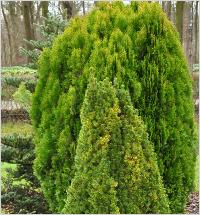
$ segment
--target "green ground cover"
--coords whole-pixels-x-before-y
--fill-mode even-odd
[[[32,125],[28,124],[29,123],[19,122],[14,123],[10,122],[8,122],[1,125],[1,132],[2,136],[5,135],[10,135],[19,134],[24,136],[28,136],[32,135]]]
[[[14,66],[12,67],[4,67],[2,68],[1,73],[6,74],[6,73],[9,74],[9,73],[12,74],[25,73],[29,74],[27,73],[32,74],[36,74],[37,70],[26,67],[20,66]]]

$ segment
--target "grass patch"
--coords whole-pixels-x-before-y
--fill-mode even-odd
[[[2,136],[5,135],[12,135],[17,134],[25,136],[31,136],[33,132],[32,131],[32,125],[29,124],[24,122],[14,122],[16,123],[10,122],[6,122],[8,123],[3,123],[1,126],[1,132]]]
[[[2,74],[7,73],[15,74],[18,73],[23,73],[36,74],[37,72],[37,70],[26,67],[20,66],[14,66],[12,67],[4,67],[2,68],[1,73],[4,73]]]

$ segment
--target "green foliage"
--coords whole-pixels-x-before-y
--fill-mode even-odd
[[[15,176],[16,181],[17,180],[21,179],[25,179],[30,182],[33,186],[38,186],[38,182],[36,182],[36,178],[33,175],[32,164],[35,157],[34,149],[34,145],[32,139],[32,127],[30,124],[20,123],[4,123],[6,124],[2,124],[2,135],[1,139],[2,149],[1,153],[2,157],[2,162],[4,162],[17,165]]]
[[[17,66],[13,67],[3,67],[2,70],[2,77],[1,81],[2,85],[2,91],[3,97],[7,97],[8,93],[10,96],[10,90],[13,92],[14,89],[19,87],[22,81],[23,82],[25,83],[26,87],[29,91],[34,92],[35,87],[36,83],[37,75],[37,70],[31,69],[27,67],[24,67]],[[10,98],[12,97],[8,96],[9,99],[12,99]]]
[[[32,140],[32,136],[25,136],[14,134],[12,135],[6,135],[1,137],[1,143],[8,146],[16,148],[25,147],[33,147]]]
[[[68,198],[68,187],[71,193],[77,176],[76,169],[77,144],[81,137],[83,126],[80,119],[80,111],[85,99],[85,92],[91,75],[95,76],[98,82],[106,78],[113,83],[117,77],[117,86],[123,86],[130,96],[131,104],[138,109],[139,114],[146,125],[149,139],[153,146],[143,151],[139,144],[135,153],[139,156],[143,152],[144,156],[141,160],[141,165],[148,154],[152,155],[151,161],[154,162],[153,148],[155,148],[159,170],[170,202],[170,208],[173,213],[182,213],[189,192],[193,189],[195,164],[197,150],[196,127],[194,121],[194,110],[192,100],[192,87],[187,65],[176,30],[157,3],[138,3],[134,2],[128,5],[118,2],[112,4],[103,2],[85,17],[75,17],[69,24],[64,33],[57,37],[52,47],[44,50],[39,60],[39,80],[35,91],[31,113],[35,136],[36,158],[34,165],[35,172],[40,182],[46,198],[52,211],[61,212],[63,208],[67,211],[70,206]],[[152,179],[144,182],[144,189],[138,189],[138,194],[155,186],[157,191],[162,189],[162,184],[158,176],[156,165],[152,164],[156,173],[151,175]],[[139,208],[126,209],[129,211],[159,212],[162,202],[156,199],[154,195],[150,198],[147,194],[150,200],[143,210]],[[102,163],[108,181],[109,191],[115,205],[113,181],[109,179],[106,166]],[[124,143],[119,143],[119,148],[130,141],[128,137]],[[124,123],[124,127],[132,125],[132,121]],[[123,97],[117,96],[119,103],[124,101]],[[148,171],[143,167],[142,172],[148,176]],[[67,199],[68,206],[66,209],[64,199]],[[103,102],[102,110],[107,107]],[[155,204],[150,203],[154,197]],[[117,208],[115,207],[111,210],[117,212]],[[123,200],[119,201],[123,205]],[[135,205],[140,204],[136,201]]]
[[[1,182],[2,180],[1,186],[2,186],[1,188],[2,192],[6,192],[6,189],[10,188],[11,185],[13,181],[13,176],[15,171],[16,171],[17,166],[16,164],[12,164],[3,162],[1,164]]]
[[[27,137],[27,136],[31,136],[33,133],[32,125],[31,125],[27,123],[21,122],[14,123],[10,122],[6,123],[3,123],[1,126],[1,133],[3,137],[6,136],[10,136],[10,135],[14,136],[19,135],[19,134]]]
[[[37,72],[37,70],[29,68],[30,67],[17,66],[14,66],[10,67],[3,67],[1,71],[2,74],[4,75],[9,74],[7,75],[13,74],[11,75],[18,74],[22,75],[25,74],[36,74]]]
[[[38,187],[38,183],[36,179],[33,175],[32,164],[35,157],[34,148],[34,146],[32,140],[32,136],[24,136],[20,134],[21,135],[14,133],[16,134],[2,135],[1,141],[2,145],[1,156],[2,162],[18,165],[16,167],[14,176],[15,180],[19,180],[24,179],[30,183],[34,186]]]
[[[32,139],[32,126],[29,124],[18,122],[14,123],[9,122],[1,124],[1,157],[2,165],[1,169],[2,175],[1,205],[4,213],[48,213],[47,205],[39,186],[38,180],[33,174],[33,161],[35,157],[34,146]],[[8,67],[2,69],[2,90],[3,94],[2,99],[8,101],[14,97],[17,103],[20,103],[24,108],[29,109],[31,104],[31,92],[25,88],[29,89],[33,92],[35,87],[37,74],[35,70],[30,69],[26,67]],[[19,110],[7,110],[6,112],[12,115],[14,112],[15,116],[24,112]],[[2,121],[3,119],[4,111],[2,113]]]
[[[9,193],[9,190],[11,190],[14,182],[14,173],[16,172],[17,166],[16,164],[12,164],[3,162],[1,162],[1,204],[1,209],[3,213],[12,213],[12,210],[10,206],[9,208],[7,204],[4,204],[6,200],[6,198],[4,198],[4,193],[5,195]]]
[[[22,77],[2,77],[2,85],[7,85],[12,86],[16,88],[18,88],[20,86],[21,82],[25,82],[24,83],[26,87],[29,91],[34,92],[35,87],[36,83],[36,80],[24,78]]]
[[[15,86],[13,86],[5,84],[2,83],[3,81],[0,83],[2,84],[1,93],[1,100],[4,101],[9,101],[12,97],[12,96],[17,89]]]
[[[1,197],[2,209],[4,209],[6,213],[48,213],[47,205],[44,199],[42,192],[38,188],[39,186],[38,181],[33,174],[32,164],[35,157],[34,154],[34,147],[31,136],[18,135],[15,133],[12,135],[5,135],[5,132],[1,139],[1,151],[2,171],[2,190]]]
[[[33,147],[26,147],[28,146],[22,147],[16,147],[10,146],[10,142],[9,141],[9,145],[6,145],[7,142],[4,139],[2,147],[2,162],[8,162],[16,164],[25,164],[30,165],[32,162],[34,158]],[[30,139],[26,140],[26,138],[24,142],[32,141]],[[17,138],[21,140],[23,139]],[[20,144],[21,145],[22,145],[21,141]],[[31,143],[27,144],[30,145],[30,144]]]
[[[32,140],[32,136],[25,136],[16,134],[10,135],[3,135],[1,139],[2,148],[1,151],[1,158],[2,162],[4,162],[12,164],[16,164],[17,166],[14,177],[15,177],[15,180],[24,179],[30,183],[34,186],[38,186],[38,182],[34,176],[33,175],[33,171],[32,167],[33,161],[35,157],[34,150],[34,145]]]
[[[21,107],[25,108],[25,109],[29,110],[31,105],[31,97],[32,95],[30,91],[26,89],[25,83],[23,82],[22,82],[17,90],[13,95],[14,100],[21,105]]]
[[[48,17],[43,17],[43,24],[39,25],[36,25],[38,33],[41,35],[41,39],[39,40],[31,40],[29,41],[24,39],[25,43],[27,43],[33,49],[29,50],[25,48],[21,47],[20,48],[19,52],[20,50],[21,55],[23,55],[30,58],[33,61],[28,66],[33,68],[37,68],[38,65],[37,64],[38,59],[41,53],[45,47],[51,47],[55,37],[64,31],[65,28],[67,24],[66,20],[63,19],[62,16],[49,14]]]
[[[42,193],[35,190],[31,187],[26,185],[26,186],[21,185],[23,184],[20,184],[16,185],[11,185],[9,189],[5,190],[7,191],[1,193],[1,198],[2,208],[5,212],[9,213],[20,214],[27,214],[46,213],[50,213],[47,208],[47,206],[43,196]],[[8,208],[10,209],[8,211],[7,207]]]
[[[40,41],[40,43],[44,43],[40,46],[37,42],[38,46],[33,44],[33,46],[38,47],[36,48],[41,49],[44,47],[51,47],[52,44],[54,39],[58,34],[62,33],[67,25],[67,21],[60,15],[56,15],[48,14],[48,17],[43,17],[43,19],[44,23],[42,25],[38,25],[39,31],[42,35],[43,37],[48,39],[49,40]],[[37,41],[33,41],[31,42],[35,42]]]
[[[199,72],[199,64],[193,64],[193,72]]]
[[[94,214],[102,213],[106,214],[115,213],[135,214],[138,213],[169,213],[168,201],[164,189],[152,147],[148,140],[142,120],[137,115],[132,106],[128,93],[124,90],[120,90],[117,92],[110,82],[106,80],[97,83],[93,78],[88,85],[83,105],[81,111],[81,117],[82,127],[79,136],[75,158],[75,175],[68,190],[68,194],[63,213],[96,213]],[[118,93],[119,99],[117,98]]]
[[[170,206],[173,213],[179,213],[183,212],[188,195],[194,188],[195,163],[197,152],[197,139],[196,126],[194,120],[194,109],[192,97],[192,81],[189,72],[187,63],[180,43],[179,42],[177,33],[171,24],[157,7],[155,4],[152,8],[147,4],[143,8],[148,13],[138,13],[142,28],[135,39],[138,49],[136,53],[136,70],[142,87],[141,96],[135,105],[146,124],[150,139],[154,144],[155,150],[158,156],[158,163],[161,175],[163,176],[165,184],[170,201]]]

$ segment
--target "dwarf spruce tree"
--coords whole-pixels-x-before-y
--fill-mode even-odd
[[[120,120],[118,116],[119,110],[117,99],[113,89],[108,81],[103,82],[98,84],[93,78],[88,86],[81,113],[81,117],[82,127],[79,136],[78,144],[76,149],[75,162],[75,175],[68,190],[67,200],[63,212],[68,213],[119,213],[120,211],[117,205],[117,198],[116,191],[117,183],[114,179],[111,173],[111,162],[112,156],[109,148],[111,144],[111,136],[113,132],[119,142],[120,131],[119,133]],[[120,159],[120,157],[115,157],[115,159]]]
[[[33,125],[35,129],[36,158],[34,164],[35,173],[39,179],[45,195],[52,211],[59,212],[69,203],[68,194],[76,183],[77,173],[75,158],[77,154],[77,144],[82,134],[82,124],[80,118],[80,111],[85,99],[85,93],[91,74],[95,76],[98,82],[106,78],[113,83],[116,78],[119,86],[124,85],[124,89],[128,92],[132,106],[136,107],[146,126],[150,142],[155,150],[159,169],[169,199],[172,212],[179,213],[183,211],[187,196],[193,187],[194,175],[194,168],[196,156],[196,139],[192,99],[191,82],[186,61],[180,44],[178,35],[174,27],[167,19],[160,6],[156,3],[132,3],[128,6],[118,2],[116,3],[102,3],[87,15],[83,17],[77,17],[71,20],[64,33],[56,38],[51,49],[45,49],[39,60],[39,80],[35,91],[31,113]],[[141,190],[160,184],[150,180],[142,184]],[[148,211],[160,211],[158,207],[159,201],[156,201],[155,206],[150,204]],[[112,180],[109,178],[110,194],[114,195]],[[122,166],[121,161],[117,159],[110,165],[115,165]],[[127,139],[118,143],[119,147],[125,147]],[[125,208],[119,212],[133,211]],[[112,150],[120,154],[117,147]],[[117,97],[120,103],[124,97]],[[120,210],[123,206],[116,205]],[[157,178],[152,173],[151,178]],[[104,168],[103,162],[101,168]],[[118,202],[122,203],[123,199]]]
[[[76,150],[75,161],[75,175],[69,188],[63,213],[102,213],[106,214],[113,213],[168,213],[169,209],[168,202],[159,172],[154,152],[152,146],[148,141],[146,132],[142,121],[133,109],[128,93],[123,89],[116,90],[108,80],[97,83],[95,79],[91,79],[91,81],[88,85],[83,105],[81,111],[81,119],[82,127],[80,133]]]

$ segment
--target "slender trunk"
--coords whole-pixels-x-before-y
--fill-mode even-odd
[[[183,26],[182,39],[183,47],[188,63],[190,70],[191,72],[192,70],[192,63],[193,65],[192,58],[192,41],[191,22],[191,2],[185,2],[183,9]]]
[[[176,4],[176,26],[179,33],[181,42],[183,41],[183,11],[185,2],[181,1],[178,1]]]
[[[64,9],[67,9],[67,18],[68,20],[73,17],[74,13],[73,15],[73,2],[65,1],[63,1],[62,4]]]
[[[48,14],[48,8],[49,2],[47,1],[43,1],[41,2],[42,12],[42,16],[47,18]]]
[[[37,2],[36,1],[37,5],[36,14],[35,20],[35,23],[40,24],[40,11],[42,6],[41,3]]]
[[[171,1],[167,1],[169,2],[166,2],[166,13],[169,19],[171,20],[172,19],[171,14],[172,16],[172,11],[171,13],[172,6]]]
[[[83,0],[82,3],[83,13],[85,16],[85,2]]]
[[[7,48],[6,50],[6,44],[7,44],[5,40],[4,35],[1,35],[1,54],[2,52],[1,59],[1,65],[2,67],[7,66],[9,65],[10,67],[10,65],[9,62],[6,62],[11,60],[7,58],[7,52],[6,54],[7,50],[6,52]]]
[[[94,1],[94,5],[97,5],[99,1]]]
[[[195,49],[194,54],[195,58],[194,61],[195,63],[199,63],[199,19],[198,15],[199,11],[199,4],[197,3],[199,3],[197,0],[196,5],[195,18],[194,22],[195,22],[194,26],[195,24],[195,33],[194,31],[195,37]]]
[[[162,9],[165,10],[165,3],[166,2],[162,1]]]
[[[23,3],[23,7],[24,23],[25,29],[26,39],[28,40],[32,40],[34,39],[34,35],[31,22],[31,13],[30,15],[31,9],[31,3],[33,2],[24,1]],[[30,50],[31,50],[32,46],[31,48],[30,44],[27,44],[27,49]],[[31,59],[29,57],[28,59],[29,63]]]
[[[1,6],[2,12],[4,19],[7,31],[8,37],[9,46],[9,50],[10,54],[9,52],[10,60],[10,67],[12,64],[12,59],[13,53],[11,41],[11,35],[7,19],[5,14],[4,7],[1,1]]]
[[[34,39],[33,29],[32,28],[31,13],[30,14],[31,10],[31,5],[30,3],[32,2],[23,2],[23,8],[24,22],[26,35],[26,39],[29,40]]]
[[[171,21],[171,12],[172,6],[170,1],[166,2],[162,2],[162,6],[163,10]]]
[[[30,2],[29,12],[31,19],[31,25],[33,32],[33,36],[34,34],[34,26],[33,28],[34,22],[34,14],[35,10],[34,7],[34,3],[32,2]]]
[[[174,23],[176,23],[176,17],[175,4],[174,2],[171,2],[171,21]]]
[[[16,65],[18,63],[17,61],[19,53],[18,51],[19,47],[19,36],[20,32],[18,31],[19,27],[19,21],[17,12],[18,10],[18,2],[10,1],[12,2],[8,2],[8,11],[9,17],[10,23],[9,21],[10,26],[9,26],[11,34],[11,40],[13,53],[12,58],[13,59],[12,61],[13,65]]]

